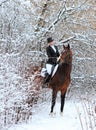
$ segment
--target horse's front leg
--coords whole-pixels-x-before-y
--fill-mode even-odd
[[[52,95],[52,99],[51,110],[50,114],[54,113],[53,112],[53,111],[55,104],[56,100],[57,92],[53,90]]]
[[[65,98],[66,92],[64,93],[61,92],[61,106],[60,111],[61,109],[61,116],[63,114],[63,110],[65,101]]]

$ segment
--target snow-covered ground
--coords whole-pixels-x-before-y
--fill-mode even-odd
[[[96,103],[95,86],[95,82],[96,80],[88,79],[88,82],[86,82],[86,89],[81,88],[82,90],[81,92],[78,86],[84,86],[76,81],[77,88],[74,84],[74,81],[73,84],[74,88],[71,88],[71,92],[67,95],[65,104],[64,115],[60,117],[60,99],[58,94],[57,101],[54,112],[56,112],[56,114],[52,117],[49,115],[51,103],[51,101],[50,103],[51,97],[48,90],[45,94],[45,96],[43,96],[44,92],[41,93],[41,99],[40,99],[41,102],[34,105],[35,106],[30,108],[24,104],[26,100],[23,99],[26,99],[26,85],[29,86],[31,85],[27,83],[30,81],[21,83],[20,81],[22,81],[18,74],[16,70],[15,61],[16,61],[17,64],[17,60],[14,59],[16,58],[10,57],[9,55],[3,56],[5,55],[0,55],[1,66],[0,67],[0,94],[0,130],[95,130],[96,124],[96,109],[95,111]],[[29,117],[32,119],[26,120],[21,120],[21,119],[17,122],[17,114],[19,113],[16,113],[15,107],[17,108],[18,106],[28,114],[28,112],[32,111],[32,116]],[[80,83],[84,81],[85,84],[85,81],[80,79]],[[88,83],[90,88],[89,90],[88,88]],[[21,112],[21,116],[23,116],[22,111]],[[17,125],[13,125],[17,123],[19,123]],[[16,101],[17,105],[13,103],[15,103]],[[44,101],[42,101],[42,97]],[[80,97],[84,96],[83,97],[83,98]],[[26,123],[23,122],[26,121]]]
[[[29,122],[20,124],[21,125],[16,125],[9,128],[8,130],[95,130],[95,121],[96,117],[94,110],[93,112],[93,106],[91,106],[92,108],[90,108],[90,105],[88,107],[85,101],[85,103],[80,101],[78,102],[74,102],[71,100],[67,100],[65,104],[65,107],[64,112],[62,117],[60,114],[60,110],[59,112],[60,104],[61,103],[57,102],[54,110],[55,114],[56,115],[52,116],[49,115],[50,107],[51,104],[49,103],[41,104],[36,107],[35,105],[34,109],[34,113],[32,117]],[[85,105],[85,109],[84,107]],[[90,114],[89,112],[90,110]]]

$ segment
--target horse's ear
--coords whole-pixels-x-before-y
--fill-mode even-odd
[[[70,45],[68,43],[68,50],[70,50]]]

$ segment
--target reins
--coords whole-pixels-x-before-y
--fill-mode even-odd
[[[63,63],[71,64],[71,62],[66,62],[66,57],[69,56],[70,58],[70,51],[65,52],[67,53],[65,58],[63,59],[61,54],[59,62],[60,64]],[[47,57],[50,58],[58,58],[56,57]],[[61,63],[60,61],[61,59]]]

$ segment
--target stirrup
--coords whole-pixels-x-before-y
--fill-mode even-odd
[[[48,88],[48,83],[44,84],[43,83],[42,88]]]

